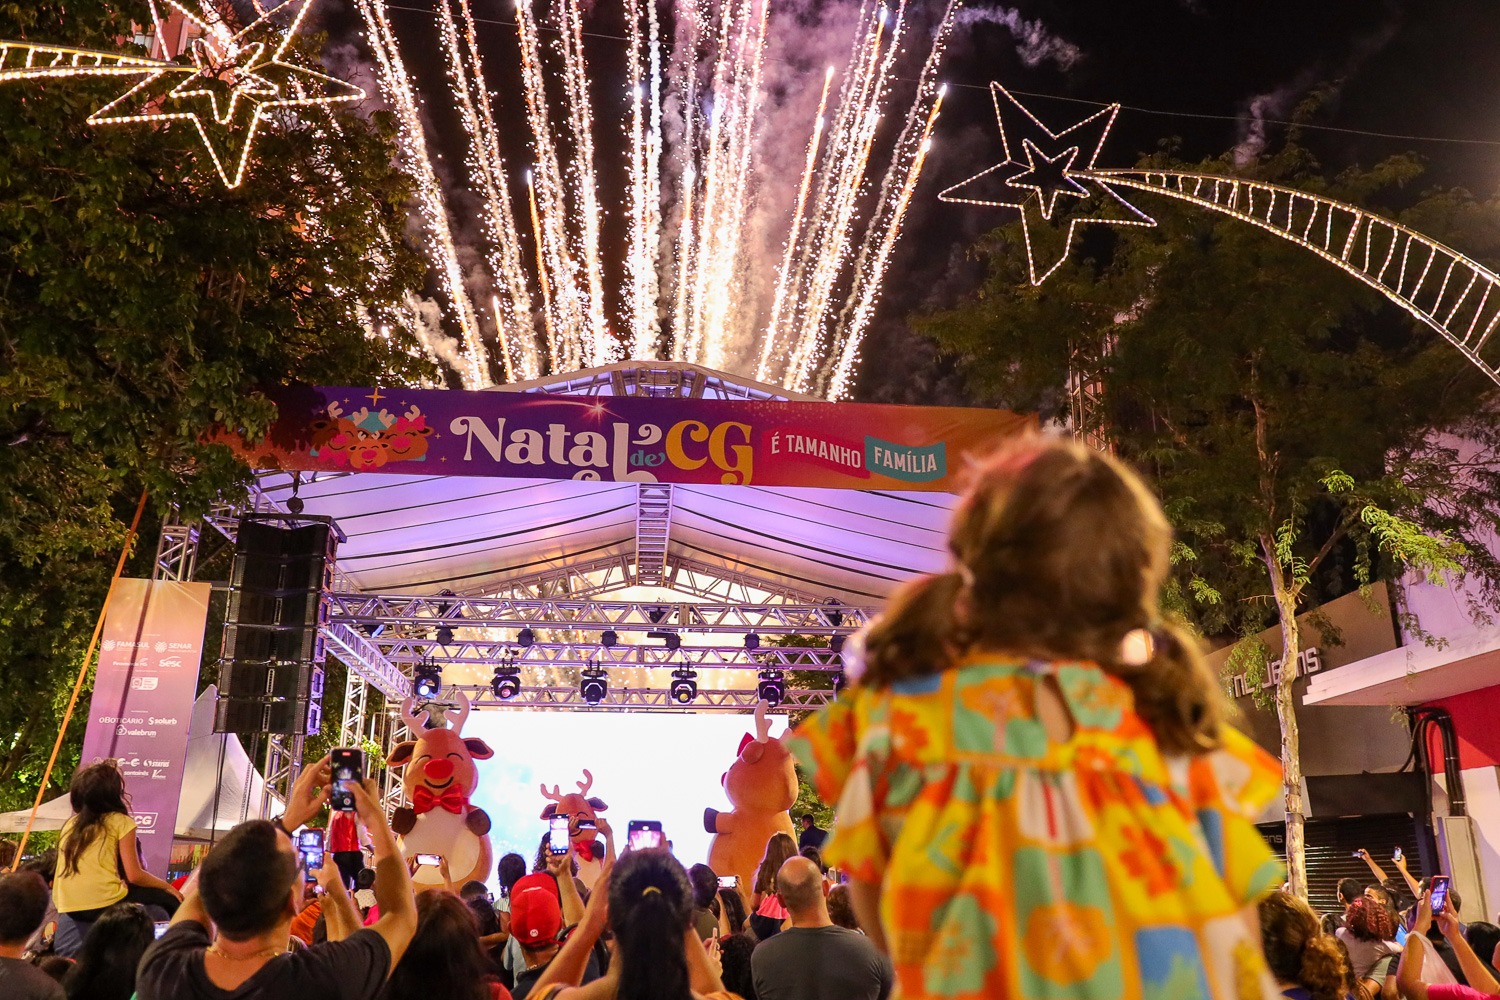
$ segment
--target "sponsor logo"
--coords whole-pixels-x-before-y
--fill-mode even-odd
[[[158,653],[165,652],[168,648],[167,642],[163,640],[159,640],[154,643],[153,649]]]
[[[181,668],[183,664],[181,657],[173,655],[161,658],[156,666],[161,669],[174,669]]]
[[[158,816],[158,812],[139,812],[132,814],[135,820],[139,829],[144,832],[152,832],[155,828]]]
[[[151,676],[149,677],[132,677],[130,684],[131,690],[142,691],[153,691],[157,689],[159,685],[159,678]]]

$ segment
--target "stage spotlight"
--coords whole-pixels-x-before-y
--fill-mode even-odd
[[[517,696],[521,689],[519,668],[515,666],[513,661],[507,657],[507,661],[495,669],[491,684],[492,693],[501,700],[509,700]]]
[[[829,647],[830,652],[836,655],[842,655],[846,641],[846,636],[841,634],[832,636],[830,640]]]
[[[843,618],[842,612],[836,609],[842,606],[842,602],[835,598],[830,597],[825,601],[825,605],[830,609],[825,613],[828,623],[833,627],[837,628],[842,624]]]
[[[445,646],[452,644],[454,640],[454,634],[452,628],[445,625],[439,627],[436,631],[435,636],[436,640],[440,645]]]
[[[677,632],[661,631],[649,631],[646,637],[663,640],[668,651],[675,651],[679,649],[681,645],[681,637]]]
[[[531,628],[527,627],[519,631],[517,635],[517,643],[522,647],[529,647],[533,645],[535,641],[535,633]]]
[[[689,668],[682,668],[673,671],[672,680],[669,691],[672,702],[683,705],[690,704],[696,697],[698,690],[696,679],[696,672]]]
[[[660,606],[656,606],[647,610],[647,617],[651,624],[659,624],[665,619],[668,613],[668,609]]]
[[[770,669],[759,671],[758,677],[759,681],[757,688],[758,699],[768,703],[771,707],[775,707],[783,701],[785,696],[785,684],[782,671]]]
[[[441,667],[429,657],[424,657],[416,666],[413,673],[413,691],[417,700],[430,701],[438,696],[442,683]]]
[[[752,632],[746,635],[744,641],[744,648],[751,651],[758,649],[760,645],[760,638],[757,634]]]
[[[612,630],[606,630],[601,635],[600,640],[600,644],[604,649],[612,648],[618,644],[618,636],[616,631]]]
[[[590,660],[589,666],[583,670],[580,682],[580,695],[588,705],[598,705],[608,697],[608,686],[607,671]]]

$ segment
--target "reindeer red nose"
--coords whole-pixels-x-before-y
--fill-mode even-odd
[[[452,777],[454,769],[454,763],[450,760],[443,758],[439,759],[432,759],[426,762],[423,768],[424,777],[430,781],[439,782],[444,781]]]

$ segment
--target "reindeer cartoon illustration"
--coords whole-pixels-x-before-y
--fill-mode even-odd
[[[715,835],[711,843],[708,863],[719,875],[739,875],[741,894],[749,900],[757,866],[772,835],[778,832],[796,835],[788,812],[797,799],[798,785],[793,759],[781,739],[769,737],[770,722],[766,715],[767,703],[761,700],[755,710],[756,736],[745,735],[741,741],[736,759],[722,778],[722,784],[734,809],[726,814],[710,807],[705,812],[705,829]]]
[[[403,788],[412,805],[395,810],[391,826],[401,836],[403,853],[408,859],[419,853],[442,855],[447,860],[450,876],[458,886],[469,880],[485,880],[492,874],[491,821],[485,811],[470,804],[469,799],[479,783],[475,761],[492,758],[494,752],[482,739],[459,736],[471,710],[468,700],[461,692],[457,694],[457,716],[451,727],[442,728],[447,709],[427,706],[428,729],[412,714],[413,700],[408,698],[402,705],[402,718],[419,737],[414,741],[401,742],[392,751],[386,763],[393,768],[405,768]],[[443,878],[438,870],[422,867],[413,876],[419,888],[441,887]]]
[[[609,808],[601,798],[587,796],[594,782],[591,771],[583,769],[584,781],[576,782],[578,792],[561,793],[559,786],[554,785],[549,792],[544,782],[540,787],[542,795],[550,801],[540,814],[543,820],[550,820],[555,816],[566,816],[569,821],[569,832],[578,866],[578,878],[590,889],[601,873],[605,858],[605,847],[598,840],[593,829],[580,828],[580,822],[598,823],[598,813]]]

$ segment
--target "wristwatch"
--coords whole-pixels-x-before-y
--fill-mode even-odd
[[[273,826],[282,833],[290,840],[295,841],[293,833],[284,825],[283,817],[279,816],[271,821]]]

